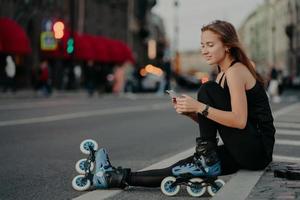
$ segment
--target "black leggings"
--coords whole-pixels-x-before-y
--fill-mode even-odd
[[[198,117],[200,133],[201,138],[209,140],[216,140],[217,130],[224,144],[224,145],[217,147],[217,153],[221,162],[222,175],[231,174],[240,169],[259,170],[265,168],[268,163],[261,136],[258,133],[254,126],[252,126],[250,122],[247,122],[246,128],[241,130],[241,129],[232,128],[221,125],[199,114]],[[159,187],[162,180],[167,176],[172,175],[172,169],[176,166],[193,162],[193,156],[188,157],[188,158],[181,160],[174,164],[166,168],[160,169],[136,172],[130,173],[127,179],[128,184],[132,186],[155,187]],[[231,107],[230,96],[222,87],[215,82],[210,81],[202,85],[198,93],[198,100],[213,107],[221,110],[230,111]]]

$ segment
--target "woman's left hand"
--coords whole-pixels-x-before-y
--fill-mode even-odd
[[[201,108],[201,103],[198,101],[187,95],[183,95],[185,94],[182,95],[175,100],[177,100],[176,111],[179,113],[188,113],[195,112],[193,113],[200,112]]]

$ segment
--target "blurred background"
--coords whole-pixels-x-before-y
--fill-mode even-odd
[[[258,70],[268,81],[271,68],[275,68],[281,76],[282,87],[298,87],[300,83],[300,56],[299,52],[300,30],[298,23],[300,19],[299,0],[256,0],[245,3],[237,0],[222,2],[214,0],[207,2],[192,0],[185,1],[175,0],[158,1],[154,0],[66,0],[62,1],[56,0],[16,0],[12,1],[0,0],[0,87],[4,93],[10,90],[14,92],[31,89],[43,95],[50,95],[53,91],[86,90],[91,97],[95,93],[153,92],[162,93],[166,89],[174,88],[197,89],[201,83],[214,77],[214,68],[207,66],[201,57],[199,49],[200,43],[200,28],[214,19],[223,19],[232,22],[238,30],[242,42],[250,57],[256,64]]]

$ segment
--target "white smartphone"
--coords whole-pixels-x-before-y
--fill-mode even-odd
[[[174,99],[175,97],[175,100],[178,96],[178,94],[173,90],[167,90],[165,91],[169,94],[172,99]]]

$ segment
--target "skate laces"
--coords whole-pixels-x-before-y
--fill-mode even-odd
[[[201,155],[202,156],[200,156],[195,153],[194,156],[193,161],[195,166],[196,166],[201,169],[204,173],[207,173],[208,171],[207,166],[205,161],[205,157]]]

